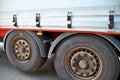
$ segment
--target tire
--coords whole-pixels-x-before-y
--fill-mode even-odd
[[[75,35],[77,36],[73,36],[67,39],[66,39],[60,43],[58,48],[57,48],[54,62],[55,68],[58,75],[60,77],[64,80],[117,80],[119,73],[120,70],[119,69],[120,67],[118,58],[115,51],[113,49],[106,41],[96,36],[92,35]]]
[[[46,59],[45,57],[41,57],[41,54],[45,53],[45,50],[44,45],[42,39],[39,39],[34,32],[26,31],[12,31],[8,36],[6,40],[6,53],[8,58],[12,65],[21,70],[22,71],[29,72],[33,72],[39,69],[39,67],[40,67],[45,63]],[[41,47],[38,47],[38,45],[41,45]],[[37,42],[38,40],[39,44]]]

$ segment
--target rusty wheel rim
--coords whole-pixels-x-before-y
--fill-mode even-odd
[[[31,55],[31,48],[28,42],[26,42],[28,41],[23,38],[21,38],[17,37],[14,41],[14,46],[13,47],[15,56],[21,61],[26,61],[30,59]]]
[[[73,74],[79,78],[84,79],[90,79],[94,78],[94,79],[98,77],[100,75],[102,68],[102,64],[100,59],[94,50],[84,47],[77,47],[69,51],[67,58],[67,60],[65,60],[69,62],[66,62],[67,64],[70,69],[70,70]]]

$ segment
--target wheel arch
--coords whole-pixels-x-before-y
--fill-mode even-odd
[[[7,50],[6,49],[6,45],[5,47],[6,44],[6,41],[8,36],[12,31],[13,33],[13,30],[9,30],[5,35],[3,41],[3,51]]]
[[[3,47],[4,52],[6,49],[6,42],[7,38],[11,32],[15,31],[16,30],[11,30],[7,32],[3,40],[3,44],[4,42]],[[31,33],[33,31],[24,31],[28,33],[35,39],[37,43],[38,44],[40,43],[38,42],[40,41],[36,40],[37,39],[33,37],[35,36]],[[47,57],[46,51],[45,53],[42,54],[41,52],[41,57]],[[39,50],[41,45],[39,45],[37,45],[39,46]]]
[[[52,58],[51,57],[54,51],[57,47],[57,45],[58,45],[65,39],[71,36],[79,34],[80,33],[64,33],[62,34],[56,38],[50,47],[49,51],[48,52],[48,58]],[[110,35],[94,34],[97,36],[107,41],[111,44],[113,45],[111,46],[114,46],[120,53],[120,43],[117,39]],[[89,35],[90,35],[90,34],[89,33]]]
[[[117,39],[112,36],[108,35],[97,35],[107,40],[108,41],[115,47],[120,51],[120,43]]]
[[[75,33],[63,33],[55,39],[49,49],[48,54],[48,58],[52,58],[51,57],[54,51],[57,47],[57,45],[58,45],[66,38],[72,35],[77,34]]]

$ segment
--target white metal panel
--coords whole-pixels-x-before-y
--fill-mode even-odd
[[[110,10],[114,10],[115,20],[114,18],[115,23],[115,27],[113,30],[113,31],[118,32],[120,32],[120,0],[53,0],[55,1],[47,0],[0,0],[0,27],[5,27],[9,26],[10,27],[14,27],[13,24],[12,19],[13,21],[13,14],[16,14],[17,16],[18,27],[35,27],[36,23],[35,19],[36,17],[36,13],[40,13],[40,18],[41,16],[40,23],[43,29],[44,28],[48,28],[67,29],[67,12],[71,12],[73,13],[72,22],[72,29],[80,30],[97,31],[109,31],[108,27],[109,21],[109,12]]]
[[[46,8],[64,8],[71,7],[86,6],[99,6],[108,5],[112,5],[119,4],[120,2],[120,0],[0,0],[0,11],[9,11],[24,10],[39,9],[43,8],[41,9]]]

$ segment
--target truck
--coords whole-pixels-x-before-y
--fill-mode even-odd
[[[52,57],[54,58],[54,63],[55,69],[59,77],[64,80],[118,80],[120,72],[120,59],[119,61],[120,55],[120,0],[52,0],[0,0],[0,37],[4,38],[2,42],[3,44],[3,49],[6,53],[9,60],[12,65],[22,71],[27,72],[34,72],[38,70],[46,61],[48,59]]]

